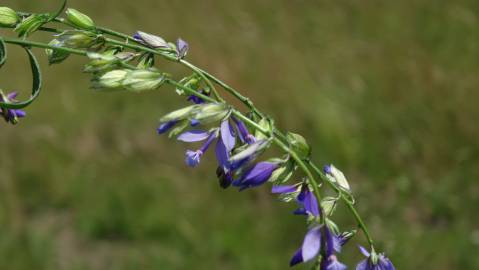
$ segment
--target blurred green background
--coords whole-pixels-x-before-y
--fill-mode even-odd
[[[332,162],[346,173],[357,196],[360,210],[378,242],[380,249],[386,251],[399,269],[479,269],[479,139],[479,31],[479,0],[330,1],[282,0],[245,1],[71,0],[69,5],[90,15],[98,24],[129,33],[138,29],[158,34],[170,40],[181,37],[191,44],[189,60],[223,79],[253,99],[258,106],[276,119],[280,127],[304,134],[314,149],[314,158],[322,163]],[[292,206],[277,202],[266,187],[239,193],[233,189],[222,191],[215,180],[213,154],[209,153],[199,169],[187,169],[183,162],[184,145],[154,134],[158,117],[185,104],[170,87],[139,95],[128,93],[99,93],[89,89],[89,76],[80,72],[86,59],[72,57],[65,64],[48,67],[43,51],[36,49],[42,60],[45,83],[43,94],[27,111],[29,115],[18,126],[0,125],[0,269],[93,269],[288,269],[289,258],[301,243],[306,229],[303,219],[291,216]],[[31,83],[26,58],[22,50],[9,45],[10,59],[0,73],[1,87],[5,90],[19,89],[26,98]],[[56,9],[59,1],[6,0],[0,4],[22,11],[48,12]],[[364,243],[359,235],[340,257],[353,269],[360,256],[355,244]],[[344,230],[355,225],[343,207],[335,217]],[[158,66],[180,77],[188,71],[160,60]],[[50,37],[40,34],[31,38],[47,41]],[[12,35],[3,29],[1,35]]]

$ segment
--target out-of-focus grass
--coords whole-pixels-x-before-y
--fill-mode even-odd
[[[129,33],[138,29],[159,34],[170,40],[180,36],[191,43],[189,59],[241,90],[277,120],[279,126],[304,134],[314,148],[314,158],[324,163],[333,162],[348,175],[359,202],[359,207],[382,249],[386,250],[399,269],[478,269],[479,221],[477,215],[479,200],[479,160],[478,51],[479,2],[475,1],[305,1],[115,1],[71,0],[69,5],[88,13],[97,23]],[[209,155],[199,169],[187,170],[183,164],[183,145],[155,135],[158,116],[185,104],[169,88],[139,95],[124,93],[97,93],[89,89],[88,76],[79,72],[84,60],[74,56],[64,64],[47,68],[43,56],[45,88],[39,100],[28,109],[29,116],[16,127],[2,125],[0,169],[0,269],[286,269],[289,257],[301,243],[305,228],[302,220],[290,215],[292,208],[275,201],[266,188],[239,193],[234,190],[221,191],[215,181],[213,156]],[[0,74],[2,89],[20,89],[25,97],[31,80],[21,50],[10,47],[11,58]],[[19,10],[43,12],[55,9],[56,1],[10,1],[1,3]],[[341,257],[351,266],[360,259],[355,247],[360,235]],[[175,74],[186,74],[184,70],[160,60],[157,65]],[[345,230],[354,224],[343,210],[336,216]]]

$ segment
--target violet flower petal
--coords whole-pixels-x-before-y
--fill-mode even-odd
[[[229,168],[230,167],[229,158],[229,154],[222,140],[218,140],[216,146],[215,153],[216,151],[216,156],[218,163],[219,166],[224,170]]]
[[[12,92],[8,94],[7,95],[7,99],[11,101],[12,100],[13,100],[18,96],[18,92],[14,91],[15,92]]]
[[[370,255],[369,251],[368,251],[363,247],[359,245],[358,247],[359,247],[361,253],[366,257],[370,257]]]
[[[171,120],[173,121],[164,122],[166,123],[161,124],[157,130],[157,133],[161,135],[162,134],[166,132],[170,129],[177,124],[178,121],[176,120]]]
[[[347,269],[346,265],[345,265],[338,261],[336,257],[334,255],[329,257],[326,264],[328,265],[325,268],[325,270],[345,270]]]
[[[291,267],[303,262],[302,251],[301,247],[300,249],[298,249],[291,259],[290,264]]]
[[[240,181],[240,186],[246,187],[253,186],[258,186],[262,184],[268,180],[271,176],[272,172],[279,166],[275,163],[267,162],[260,162],[254,165],[254,166],[241,176]]]
[[[220,130],[221,132],[221,138],[227,151],[230,152],[234,148],[236,141],[234,130],[229,122],[229,120],[224,120],[221,124]]]
[[[358,263],[357,267],[356,265],[356,270],[374,270],[370,268],[369,265],[368,259],[365,259]]]
[[[304,205],[305,209],[311,214],[316,217],[319,217],[320,214],[317,200],[314,194],[310,191],[308,191],[305,196]]]
[[[289,193],[293,193],[294,192],[298,189],[297,186],[293,185],[284,185],[280,186],[273,186],[271,192],[275,194]]]
[[[305,262],[306,262],[315,258],[318,254],[320,250],[321,246],[321,226],[317,226],[309,230],[304,239],[302,247],[302,257],[304,261]]]
[[[202,141],[208,138],[209,137],[209,133],[205,131],[199,130],[193,130],[182,133],[176,138],[180,141],[187,142],[195,142]]]
[[[26,112],[22,110],[17,109],[16,108],[15,113],[18,118],[22,118],[26,116]]]

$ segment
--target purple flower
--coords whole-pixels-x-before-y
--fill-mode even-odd
[[[182,39],[180,38],[178,38],[176,42],[176,51],[178,59],[183,59],[186,55],[188,51],[189,47],[188,43]]]
[[[320,216],[320,212],[317,199],[313,192],[312,192],[306,184],[303,184],[302,189],[298,196],[297,197],[297,201],[300,206],[301,207],[294,212],[294,213],[298,215],[311,215],[315,217],[319,217]]]
[[[308,231],[304,239],[302,247],[295,253],[290,262],[290,267],[300,263],[309,261],[313,259],[318,256],[323,244],[325,255],[327,259],[322,260],[321,265],[321,270],[342,270],[347,269],[345,265],[337,261],[334,251],[339,252],[340,249],[338,237],[333,234],[328,226],[324,225],[317,225]]]
[[[186,155],[185,160],[186,164],[191,167],[196,167],[200,162],[202,155],[206,152],[213,141],[217,138],[218,134],[217,130],[213,131],[209,133],[205,131],[197,130],[193,130],[180,134],[177,139],[181,141],[188,142],[197,142],[206,140],[201,147],[201,148],[195,151],[189,150],[186,151]]]
[[[373,250],[371,253],[361,246],[359,246],[359,248],[362,254],[367,258],[362,261],[357,265],[356,270],[395,270],[395,268],[392,263],[383,253],[379,254],[378,254]]]
[[[251,134],[249,132],[245,124],[240,120],[234,117],[232,117],[232,118],[236,125],[239,132],[239,137],[240,139],[243,143],[252,144],[255,142],[256,142],[256,138]]]
[[[298,189],[298,184],[294,185],[290,185],[274,186],[273,185],[272,190],[271,192],[274,194],[287,194],[296,192]]]
[[[315,217],[320,217],[320,211],[317,199],[313,192],[311,191],[306,183],[301,184],[290,185],[278,186],[272,186],[272,193],[277,194],[288,194],[293,193],[298,191],[298,188],[300,188],[300,191],[296,198],[297,201],[300,206],[297,210],[295,210],[294,214],[301,215],[311,215]]]
[[[18,123],[18,118],[22,118],[26,116],[26,112],[22,110],[18,109],[12,109],[0,108],[0,113],[3,117],[7,123],[16,124]],[[0,91],[0,101],[3,102],[8,103],[12,103],[16,102],[15,98],[17,97],[18,93],[16,92],[12,92],[6,95],[6,96],[2,93]]]
[[[187,165],[194,167],[198,165],[202,156],[207,150],[214,140],[220,137],[217,143],[215,152],[218,160],[219,167],[223,170],[223,174],[226,175],[231,176],[231,168],[229,160],[230,154],[235,145],[236,141],[235,133],[228,120],[226,119],[221,124],[220,128],[210,132],[199,130],[191,130],[181,134],[176,138],[180,141],[187,142],[194,142],[205,141],[201,148],[195,151],[189,150],[186,153],[186,161]]]
[[[271,176],[274,171],[278,168],[278,164],[271,162],[258,162],[251,167],[242,174],[238,179],[233,182],[233,185],[240,188],[240,192],[241,191],[248,188],[253,187],[259,186],[266,182]]]

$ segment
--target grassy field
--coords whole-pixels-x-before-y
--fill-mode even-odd
[[[70,0],[70,6],[89,14],[98,24],[129,33],[139,30],[156,33],[170,40],[181,37],[190,43],[189,60],[223,79],[253,99],[256,105],[275,118],[280,127],[303,134],[313,147],[315,159],[325,163],[334,163],[346,173],[359,202],[359,209],[370,226],[381,250],[385,250],[399,269],[479,269],[479,105],[479,2],[474,0],[398,1],[323,1],[285,0],[243,1]],[[12,270],[81,269],[101,270],[168,269],[287,269],[290,257],[301,242],[305,231],[303,220],[291,216],[292,207],[277,201],[265,187],[240,193],[232,189],[222,191],[215,180],[213,155],[207,156],[199,169],[187,169],[183,163],[184,145],[155,134],[159,116],[185,104],[170,87],[139,95],[128,93],[99,93],[89,89],[89,77],[81,72],[85,59],[73,57],[60,66],[47,67],[46,56],[41,56],[46,86],[40,98],[27,111],[29,115],[17,126],[0,125],[0,269]],[[10,59],[0,73],[1,89],[19,89],[26,98],[31,82],[22,50],[9,46]],[[48,12],[56,9],[59,1],[4,0],[1,4],[22,11]],[[341,257],[352,269],[361,256],[354,245],[364,243],[358,236]],[[158,67],[173,74],[186,75],[186,70],[159,60]],[[342,207],[336,218],[344,229],[355,225]],[[47,41],[50,37],[38,34],[37,39]]]

